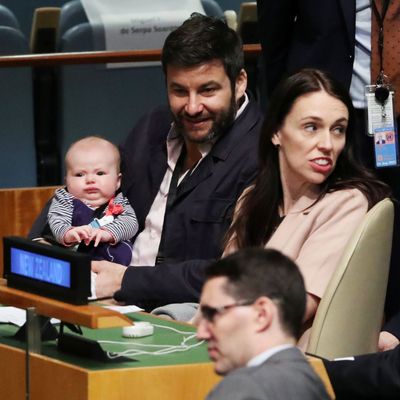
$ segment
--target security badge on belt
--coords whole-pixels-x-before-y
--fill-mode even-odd
[[[378,83],[374,85],[367,85],[365,90],[367,101],[367,119],[368,135],[374,137],[375,160],[375,164],[377,168],[391,167],[399,165],[397,126],[394,110],[394,90],[387,80],[387,76],[382,76],[381,80],[378,79]]]

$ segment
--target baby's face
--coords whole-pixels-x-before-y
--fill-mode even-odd
[[[94,145],[90,149],[77,147],[68,155],[66,181],[67,189],[72,195],[93,207],[98,207],[107,202],[113,197],[116,191],[120,186],[120,174],[118,170],[117,160],[113,151],[104,151],[104,148],[99,148]]]

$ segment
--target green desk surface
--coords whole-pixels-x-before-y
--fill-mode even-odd
[[[136,361],[127,361],[115,363],[97,361],[71,355],[58,351],[56,341],[47,341],[42,343],[42,355],[46,356],[84,368],[91,370],[99,370],[125,368],[137,368],[155,366],[166,366],[186,364],[206,363],[210,362],[208,357],[206,344],[202,344],[186,351],[181,351],[163,355],[144,355],[132,356]],[[132,343],[137,343],[153,345],[179,345],[186,336],[168,329],[154,327],[154,335],[141,338],[126,338],[122,337],[122,328],[94,329],[82,328],[83,334],[86,338],[97,340],[105,340],[122,342],[119,344],[101,344],[102,348],[107,351],[119,352],[133,348]],[[134,321],[148,321],[154,324],[168,327],[172,327],[181,331],[195,333],[195,327],[185,325],[155,317],[151,315],[143,313],[133,313],[128,316]],[[9,324],[0,324],[0,343],[25,350],[25,343],[11,337],[18,329],[17,327]],[[197,344],[197,340],[194,338],[187,342],[187,345]],[[149,348],[146,348],[147,351],[155,351],[160,349]],[[68,328],[65,328],[65,332],[70,332]]]

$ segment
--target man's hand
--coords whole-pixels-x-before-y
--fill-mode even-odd
[[[390,350],[396,347],[400,342],[398,338],[392,334],[386,331],[381,331],[379,336],[378,349],[379,351],[383,351]]]
[[[97,297],[104,297],[113,296],[115,292],[121,288],[122,279],[125,272],[127,268],[125,266],[107,261],[93,261],[91,265],[92,265],[92,271],[97,273],[96,284],[96,293]]]
[[[63,240],[66,245],[72,245],[78,243],[79,243],[83,240],[86,245],[88,245],[90,241],[90,237],[92,233],[92,227],[88,225],[81,225],[83,226],[73,227],[66,232]]]

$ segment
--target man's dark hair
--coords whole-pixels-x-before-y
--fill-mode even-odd
[[[306,293],[303,278],[296,264],[280,252],[272,249],[252,248],[241,250],[214,263],[206,269],[206,278],[227,277],[228,283],[225,289],[227,293],[238,301],[254,301],[261,296],[265,296],[276,302],[279,312],[281,323],[287,333],[298,339],[301,333],[306,301]]]
[[[164,73],[166,74],[168,65],[186,67],[190,67],[198,65],[217,59],[221,61],[232,85],[234,85],[236,80],[244,66],[244,59],[241,40],[235,31],[228,27],[223,20],[213,17],[205,16],[194,12],[191,17],[185,21],[182,25],[168,35],[165,41],[162,52],[162,64]]]

